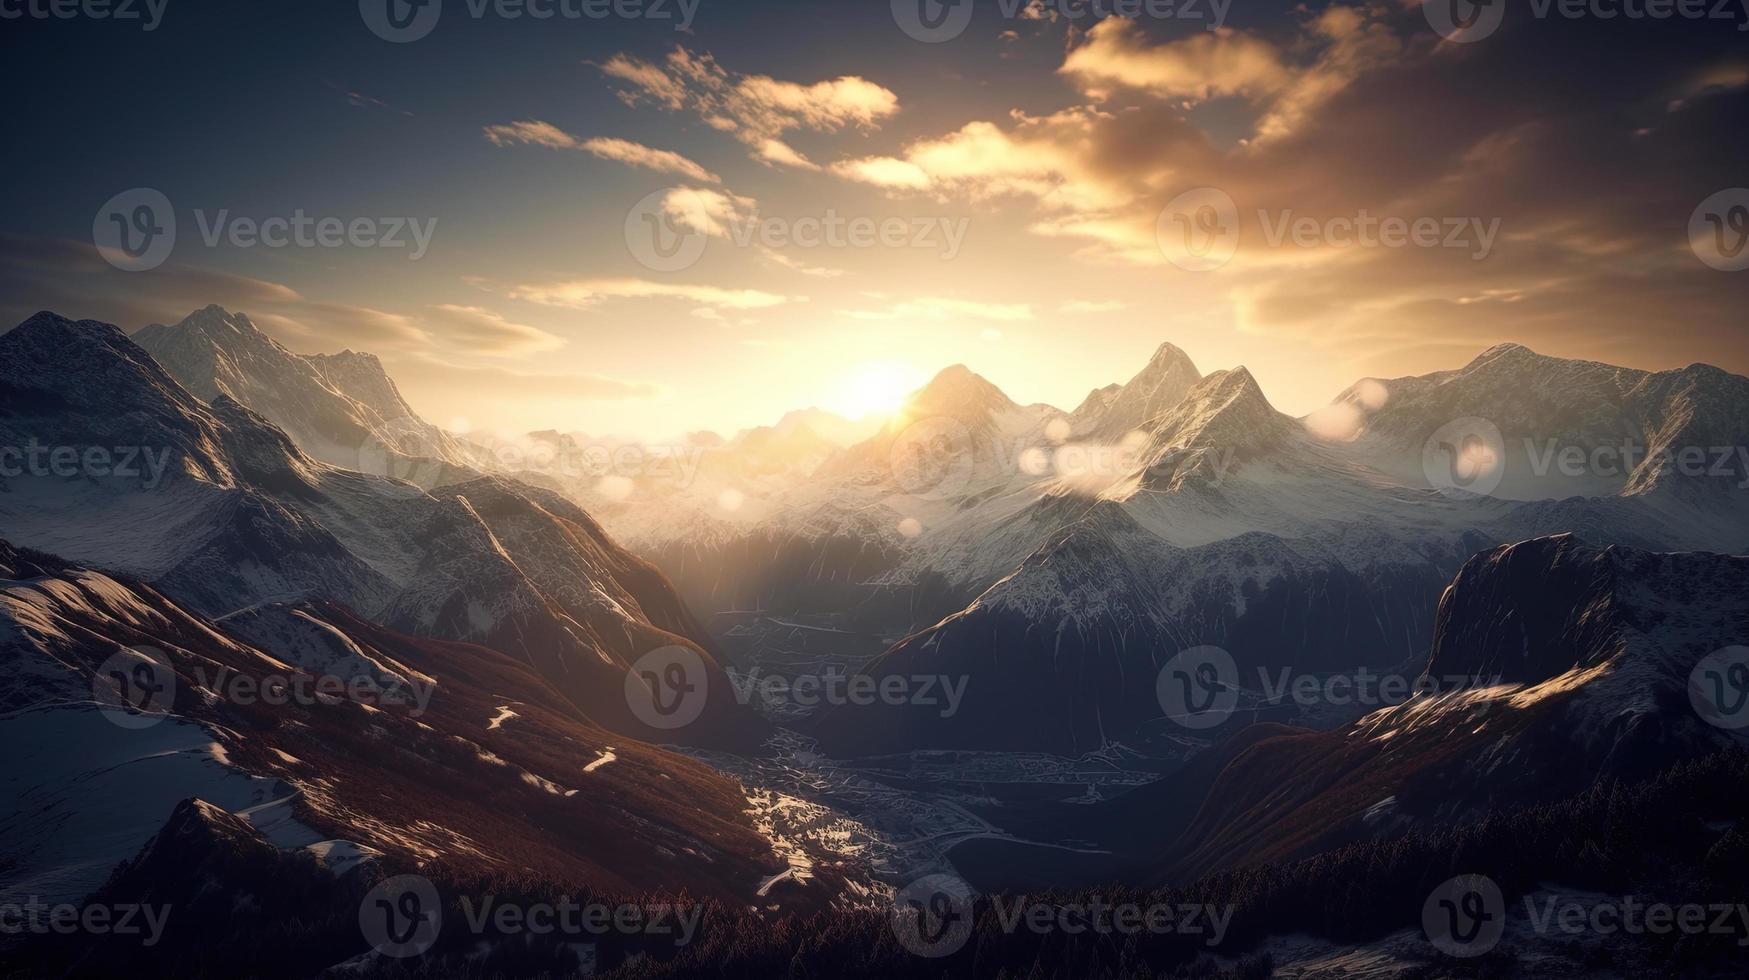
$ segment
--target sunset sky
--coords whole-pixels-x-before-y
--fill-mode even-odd
[[[1454,368],[1496,342],[1656,369],[1702,361],[1749,373],[1749,273],[1709,269],[1689,247],[1690,215],[1711,194],[1749,184],[1749,34],[1735,21],[1539,19],[1517,4],[1492,36],[1462,44],[1442,40],[1417,4],[1233,3],[1218,32],[1203,19],[1069,20],[1041,5],[1011,19],[990,1],[956,39],[926,44],[902,31],[888,2],[703,1],[687,31],[668,20],[477,18],[455,0],[426,38],[394,45],[369,31],[355,3],[170,1],[156,30],[98,21],[5,21],[4,219],[0,226],[0,312],[7,327],[41,308],[136,328],[213,303],[244,312],[294,351],[368,350],[380,354],[417,410],[436,423],[513,431],[546,428],[658,438],[701,428],[730,433],[812,404],[854,413],[961,361],[1017,398],[1073,408],[1092,388],[1130,377],[1162,340],[1184,347],[1205,371],[1246,364],[1282,411],[1308,413],[1356,379]],[[436,219],[429,249],[208,247],[199,225],[226,216]],[[179,235],[170,261],[145,273],[112,270],[92,248],[92,221],[111,196],[137,186],[161,190],[175,208]],[[1238,253],[1218,268],[1194,272],[1172,263],[1156,232],[1168,203],[1204,186],[1224,191],[1239,211]],[[1290,217],[1428,219],[1464,230],[1466,247],[1271,244],[1270,230]],[[922,245],[838,247],[736,241],[745,218],[823,219],[829,214],[931,228]],[[697,261],[671,271],[647,266],[625,230],[643,201],[700,237]]]

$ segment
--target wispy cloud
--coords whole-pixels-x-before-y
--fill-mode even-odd
[[[1199,33],[1161,45],[1149,45],[1134,22],[1113,16],[1089,29],[1084,43],[1070,51],[1060,70],[1091,94],[1101,94],[1113,87],[1139,88],[1163,96],[1202,99],[1226,95],[1263,95],[1285,87],[1291,74],[1274,44],[1234,29]]]
[[[702,182],[719,183],[720,178],[692,160],[676,152],[658,149],[624,139],[601,137],[581,139],[547,122],[535,120],[487,126],[483,132],[489,141],[498,146],[535,145],[553,149],[587,152],[599,158],[623,163],[630,166],[679,175]]]
[[[745,310],[779,306],[799,299],[755,289],[691,285],[627,278],[574,280],[546,283],[515,284],[504,288],[505,295],[511,298],[543,305],[585,310],[609,299],[677,299],[718,308]]]
[[[521,356],[553,351],[565,346],[564,339],[539,328],[509,321],[502,315],[482,307],[442,304],[427,308],[423,321],[428,330],[449,345],[474,352],[498,356]]]
[[[773,249],[761,249],[761,255],[768,261],[777,266],[806,275],[818,278],[836,278],[846,274],[846,270],[827,267],[813,266]]]
[[[732,237],[733,228],[754,219],[757,206],[756,200],[729,192],[704,188],[674,187],[664,192],[661,202],[662,211],[675,226],[701,234],[722,238]]]
[[[677,47],[659,65],[621,52],[599,66],[603,73],[621,84],[620,96],[628,105],[650,102],[670,111],[692,111],[711,128],[730,134],[748,146],[754,159],[774,165],[816,170],[817,166],[783,140],[785,134],[796,130],[830,134],[850,127],[872,129],[900,110],[895,93],[860,76],[845,76],[806,84],[776,79],[766,75],[737,75],[720,66],[713,56]]]

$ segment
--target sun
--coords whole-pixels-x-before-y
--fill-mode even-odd
[[[910,365],[894,361],[860,363],[837,382],[828,401],[828,408],[848,418],[857,419],[876,414],[894,414],[902,407],[907,396],[922,386],[926,379],[921,371]]]

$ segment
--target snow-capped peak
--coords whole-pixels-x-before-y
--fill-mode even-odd
[[[946,416],[965,422],[982,421],[997,413],[1012,410],[1018,406],[995,385],[962,364],[955,364],[942,370],[924,387],[911,395],[906,402],[904,414],[909,417]]]
[[[1202,379],[1200,372],[1185,352],[1169,342],[1160,345],[1144,368],[1123,385],[1094,391],[1075,413],[1076,427],[1080,431],[1118,438],[1173,410]]]
[[[1242,366],[1228,371],[1219,371],[1203,379],[1188,392],[1177,407],[1160,417],[1149,427],[1153,442],[1159,445],[1182,448],[1206,445],[1237,449],[1258,447],[1279,437],[1291,427],[1291,420],[1274,409],[1249,371]]]

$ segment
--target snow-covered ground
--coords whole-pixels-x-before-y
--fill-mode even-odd
[[[119,861],[132,858],[163,825],[179,801],[195,796],[245,816],[280,848],[303,847],[321,842],[321,836],[291,818],[288,806],[273,806],[296,792],[280,780],[254,777],[229,766],[215,737],[202,726],[171,717],[147,728],[127,729],[110,722],[94,705],[67,704],[30,708],[0,716],[0,744],[5,744],[11,763],[0,774],[0,865],[11,864],[0,887],[0,902],[76,902],[102,884]]]

